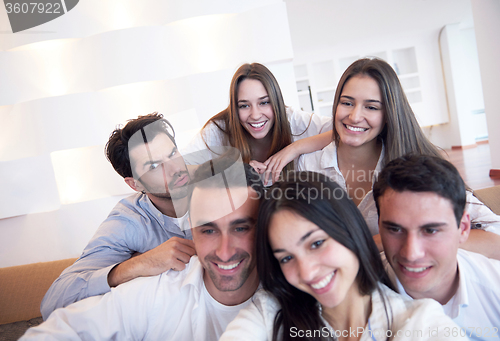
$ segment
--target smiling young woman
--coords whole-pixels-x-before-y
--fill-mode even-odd
[[[208,120],[200,132],[183,152],[185,154],[207,148],[211,150],[218,146],[231,146],[240,150],[244,162],[249,163],[262,174],[267,170],[279,174],[283,169],[287,171],[295,168],[293,160],[301,154],[308,153],[321,149],[331,142],[332,118],[320,116],[286,107],[283,98],[278,82],[270,70],[260,63],[243,64],[235,73],[231,81],[228,107]]]

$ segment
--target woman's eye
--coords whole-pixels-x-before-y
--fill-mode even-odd
[[[242,104],[237,107],[240,109],[242,109],[250,107],[246,104]]]
[[[269,103],[269,101],[264,101],[259,104],[264,105],[270,104]]]
[[[292,258],[291,256],[285,256],[287,257],[283,257],[280,261],[281,264],[284,264],[290,261]]]
[[[352,103],[350,102],[344,101],[346,102],[341,102],[341,105],[348,106],[352,106]]]
[[[316,241],[311,244],[311,248],[314,249],[318,248],[323,244],[325,240],[320,240]]]
[[[373,106],[368,106],[366,107],[370,110],[381,110],[377,107]]]

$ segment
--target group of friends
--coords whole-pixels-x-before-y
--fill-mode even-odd
[[[278,82],[264,64],[243,64],[232,77],[228,107],[210,119],[187,147],[178,150],[173,126],[159,113],[140,116],[113,131],[105,148],[107,157],[118,174],[137,193],[120,201],[95,233],[78,260],[56,279],[40,304],[44,323],[28,330],[21,340],[378,340],[490,340],[500,337],[500,218],[476,198],[456,169],[423,134],[393,68],[383,60],[367,58],[355,61],[342,75],[335,94],[332,117],[323,117],[285,106]]]

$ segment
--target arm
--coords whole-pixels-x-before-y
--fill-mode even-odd
[[[298,140],[289,145],[270,157],[269,159],[264,162],[267,168],[265,174],[265,182],[266,184],[270,177],[273,181],[277,181],[282,170],[287,164],[302,154],[305,154],[320,150],[332,142],[333,137],[331,130],[323,133]]]
[[[158,275],[170,269],[178,271],[184,270],[185,267],[195,253],[194,244],[192,240],[183,239],[178,237],[172,237],[167,241],[152,249],[143,254],[131,258],[113,267],[108,276],[108,283],[110,287],[115,287],[138,277],[145,277]]]
[[[459,247],[468,251],[479,253],[489,258],[500,260],[500,236],[495,233],[485,231],[478,229],[472,229],[466,242],[459,245]]]
[[[42,318],[47,319],[51,312],[58,308],[63,307],[87,297],[99,295],[109,292],[111,287],[141,276],[150,276],[173,268],[181,270],[183,267],[178,260],[188,262],[190,257],[194,252],[191,241],[178,242],[179,238],[174,237],[158,246],[163,240],[151,238],[147,241],[145,236],[149,231],[139,229],[126,219],[119,219],[110,216],[100,227],[85,249],[81,257],[70,267],[65,270],[49,289],[44,298],[41,305]],[[143,248],[149,248],[153,249],[139,256],[130,258],[134,252],[143,250],[138,248],[142,240]],[[108,278],[111,271],[115,269],[109,283]]]

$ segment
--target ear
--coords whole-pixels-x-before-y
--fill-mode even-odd
[[[125,177],[124,180],[128,186],[132,188],[134,191],[138,191],[139,192],[144,190],[144,188],[140,182],[136,180],[132,177]]]
[[[458,227],[460,235],[459,240],[459,244],[465,243],[468,238],[470,232],[471,226],[470,216],[468,212],[464,210],[464,213],[461,219]]]

